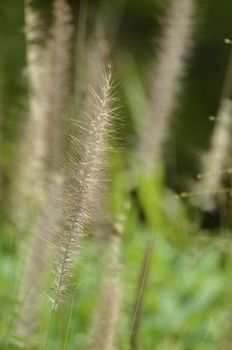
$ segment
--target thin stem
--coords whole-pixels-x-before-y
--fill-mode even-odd
[[[137,341],[138,337],[138,332],[141,320],[143,306],[145,289],[148,277],[149,270],[153,251],[154,243],[154,241],[152,237],[149,241],[145,250],[144,257],[141,269],[138,286],[139,286],[137,294],[136,299],[135,309],[132,323],[131,330],[130,342],[131,348],[133,350],[137,349],[138,345]]]

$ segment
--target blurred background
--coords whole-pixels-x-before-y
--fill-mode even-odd
[[[74,25],[73,44],[77,45],[79,29],[83,11],[87,10],[86,29],[86,41],[95,34],[94,21],[100,13],[107,38],[111,46],[110,54],[116,82],[116,94],[120,120],[116,122],[116,148],[120,154],[119,164],[114,165],[111,176],[115,177],[119,168],[123,168],[122,175],[112,184],[116,202],[124,180],[132,206],[128,221],[122,257],[124,265],[125,303],[123,307],[124,317],[119,328],[119,349],[127,349],[136,285],[145,248],[151,234],[150,213],[154,198],[165,202],[165,211],[169,219],[159,224],[154,253],[141,325],[138,349],[203,349],[231,349],[230,330],[224,329],[225,322],[232,322],[231,281],[231,217],[230,199],[225,197],[226,204],[219,201],[212,211],[196,208],[193,204],[183,200],[175,201],[175,194],[192,191],[192,185],[201,171],[202,158],[209,148],[219,108],[231,53],[232,25],[232,2],[228,0],[219,1],[213,0],[197,1],[194,19],[194,32],[192,36],[184,75],[181,79],[178,96],[169,127],[169,136],[164,148],[162,163],[164,174],[162,180],[155,176],[151,184],[141,190],[136,186],[129,186],[125,174],[131,166],[131,155],[137,143],[136,133],[139,123],[147,116],[146,104],[151,95],[151,85],[154,78],[153,66],[159,50],[166,14],[171,2],[167,0],[132,0],[84,1],[70,0]],[[0,348],[6,349],[6,337],[11,325],[17,287],[14,278],[20,274],[14,269],[21,260],[21,242],[27,234],[21,232],[12,218],[12,198],[18,166],[21,160],[19,150],[23,138],[27,114],[28,92],[26,66],[26,47],[24,31],[24,7],[22,1],[5,0],[0,3],[0,151],[0,248],[1,254],[0,289],[0,331],[2,338]],[[79,294],[80,314],[77,327],[79,335],[69,348],[74,349],[77,344],[84,349],[86,328],[88,329],[90,311],[94,302],[89,286],[94,285],[94,271],[91,264],[97,251],[85,248],[78,277],[84,281]],[[52,20],[52,0],[36,0],[36,6],[43,15],[45,37]],[[76,111],[75,102],[71,101],[68,113],[72,119]],[[81,75],[74,58],[72,64],[72,75]],[[168,194],[163,195],[163,190],[158,193],[156,188],[152,194],[154,185],[165,189]],[[225,168],[231,168],[231,157],[229,153]],[[226,188],[230,187],[230,176],[225,179]],[[226,215],[218,214],[225,205]],[[193,244],[189,239],[196,236]],[[179,228],[180,220],[184,224]],[[72,92],[76,89],[73,83]],[[58,344],[55,339],[53,346]],[[88,277],[82,277],[87,272]]]
[[[215,116],[219,107],[222,88],[230,53],[230,46],[225,44],[224,40],[231,37],[232,28],[230,18],[232,6],[229,0],[219,2],[207,1],[197,3],[196,28],[193,40],[193,48],[188,59],[188,64],[179,101],[172,122],[170,139],[166,149],[165,163],[168,168],[168,182],[170,186],[178,190],[185,188],[186,184],[193,175],[197,173],[199,157],[204,149],[208,148],[210,135],[214,126],[213,122],[209,120],[209,116]],[[7,211],[8,203],[8,194],[14,170],[17,153],[17,145],[21,136],[25,115],[24,111],[26,94],[25,65],[24,10],[21,2],[14,3],[9,0],[1,4],[1,39],[4,44],[1,48],[1,137],[1,202],[5,204],[2,209],[2,214]],[[147,0],[143,2],[121,0],[119,1],[102,2],[92,1],[86,2],[92,17],[99,12],[99,5],[102,6],[107,27],[107,34],[113,37],[113,59],[120,61],[121,71],[127,70],[127,80],[133,73],[139,76],[130,78],[139,80],[148,96],[149,83],[152,61],[158,45],[163,16],[170,1]],[[131,133],[133,133],[133,116],[122,91],[122,106],[125,118],[124,142],[126,147],[130,146]],[[43,11],[45,22],[48,27],[51,14],[51,1],[42,1],[36,1]],[[79,1],[71,1],[73,15],[77,24],[80,7]],[[89,20],[89,32],[91,32],[91,20]],[[120,81],[120,72],[117,73]]]

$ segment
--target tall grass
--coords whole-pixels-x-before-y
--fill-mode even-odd
[[[232,82],[231,78],[232,60],[232,51],[231,51],[224,81],[224,85],[217,115],[212,135],[209,149],[203,157],[201,174],[198,177],[198,182],[194,190],[197,192],[201,192],[207,189],[207,196],[199,197],[196,203],[206,210],[211,210],[215,208],[216,204],[215,191],[221,191],[222,186],[224,171],[228,163],[229,159],[228,155],[231,147],[231,139],[230,141],[232,127],[231,120],[232,111],[231,90],[231,86]]]
[[[102,81],[100,87],[100,91],[91,90],[91,95],[89,101],[89,108],[87,117],[88,123],[84,128],[83,137],[81,144],[74,137],[73,142],[73,147],[82,147],[80,163],[73,163],[73,173],[70,191],[69,190],[65,213],[66,214],[64,225],[60,233],[60,245],[58,257],[58,263],[54,303],[54,309],[64,300],[69,283],[75,258],[78,253],[79,245],[83,236],[85,226],[89,220],[89,216],[96,200],[95,195],[104,178],[103,177],[102,168],[104,164],[107,147],[107,140],[113,116],[113,108],[112,103],[113,99],[112,90],[112,77],[111,68],[108,66],[108,72],[103,73]]]
[[[14,219],[20,227],[25,228],[32,223],[36,211],[40,209],[45,195],[44,190],[45,181],[44,174],[45,167],[44,160],[46,152],[45,147],[45,119],[40,109],[41,99],[42,68],[41,64],[44,54],[42,43],[43,34],[43,23],[40,12],[36,10],[34,1],[25,0],[24,6],[26,47],[28,92],[29,96],[28,109],[28,113],[25,130],[23,132],[23,136],[21,149],[19,170],[17,175],[16,184],[17,187],[16,194],[12,199],[13,205],[12,215]]]
[[[118,325],[120,318],[121,308],[122,288],[120,274],[121,266],[120,262],[121,242],[121,236],[122,232],[119,232],[114,229],[110,228],[111,232],[107,232],[105,248],[104,270],[100,282],[100,294],[98,299],[97,308],[95,312],[94,319],[90,336],[90,345],[87,347],[91,350],[112,350],[117,348],[116,344]]]
[[[163,34],[160,40],[160,47],[154,65],[152,73],[154,77],[151,88],[151,101],[149,111],[149,117],[144,121],[144,125],[140,129],[138,137],[139,141],[138,150],[139,159],[146,171],[150,172],[159,163],[162,158],[163,152],[163,146],[167,143],[170,128],[171,117],[177,103],[177,99],[181,85],[181,81],[186,71],[187,59],[192,43],[193,34],[195,19],[195,9],[196,5],[194,0],[177,0],[172,2],[169,9],[163,24]]]
[[[37,203],[40,208],[39,214],[34,217],[29,216],[31,233],[22,285],[19,297],[20,301],[15,324],[17,337],[23,341],[34,342],[36,338],[43,298],[46,292],[47,268],[50,264],[52,245],[52,239],[58,229],[62,214],[63,182],[62,168],[63,164],[65,140],[63,131],[69,86],[70,54],[70,43],[72,31],[70,10],[66,1],[56,0],[54,4],[53,21],[48,41],[45,46],[41,68],[41,60],[29,62],[30,72],[30,85],[31,121],[32,129],[28,130],[29,136],[36,144],[35,148],[30,149],[28,163],[27,173],[35,182],[35,187],[32,186],[30,195],[34,201],[38,201],[40,197],[38,193],[34,192],[36,188],[43,192],[43,198]],[[34,39],[33,32],[35,24],[32,20],[37,19],[38,15],[35,10],[29,7],[30,3],[25,3],[26,14],[31,25],[28,29],[28,36]],[[38,168],[30,168],[30,158],[32,162],[37,162],[41,169],[42,182],[37,179]],[[34,47],[29,41],[27,50],[29,56],[34,55]],[[27,207],[23,206],[24,214],[28,216]],[[27,148],[31,145],[27,143]],[[20,216],[19,220],[24,219]],[[28,180],[28,176],[24,180]]]
[[[194,0],[176,0],[171,2],[163,23],[163,32],[151,76],[150,98],[136,75],[128,89],[136,82],[140,97],[144,104],[142,109],[148,111],[148,117],[141,128],[137,128],[137,147],[131,151],[139,156],[132,168],[127,151],[118,147],[117,152],[111,154],[112,142],[111,137],[118,114],[128,112],[119,112],[116,108],[114,73],[110,61],[114,59],[112,42],[106,40],[106,29],[98,17],[94,26],[87,27],[92,16],[83,2],[79,12],[78,39],[77,52],[73,50],[75,23],[68,0],[53,0],[51,28],[46,32],[36,1],[25,0],[25,24],[28,94],[28,118],[22,142],[28,150],[22,155],[18,183],[21,196],[20,207],[15,219],[17,228],[26,228],[28,232],[27,246],[15,318],[10,326],[15,341],[7,347],[29,349],[63,349],[86,348],[90,350],[143,349],[209,349],[220,337],[220,321],[226,318],[217,305],[222,299],[228,301],[230,273],[231,251],[230,241],[209,239],[205,245],[201,241],[191,237],[191,233],[202,232],[200,227],[189,221],[185,203],[176,202],[172,190],[166,188],[165,180],[158,170],[164,163],[163,150],[171,129],[171,120],[187,65],[187,58],[191,48],[196,15],[196,5]],[[221,173],[229,147],[231,104],[230,95],[223,95],[211,147],[212,154],[205,163],[202,179],[207,179],[207,173]],[[213,188],[222,180],[213,178],[207,183]],[[132,98],[134,114],[139,115],[136,98]],[[124,206],[128,199],[132,206],[130,213]],[[83,262],[80,258],[83,250],[86,255]],[[102,261],[102,269],[99,274],[99,261]],[[76,285],[77,296],[71,293]],[[88,237],[89,244],[83,248]],[[134,66],[134,60],[127,61]],[[116,37],[115,28],[111,30]],[[99,249],[92,248],[95,243]],[[72,75],[75,65],[74,80]],[[128,96],[134,95],[129,90]]]

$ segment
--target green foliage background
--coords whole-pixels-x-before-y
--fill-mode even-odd
[[[129,200],[132,206],[128,213],[122,251],[123,303],[118,333],[119,349],[128,349],[136,290],[136,286],[146,246],[151,237],[154,241],[154,249],[146,291],[139,338],[139,349],[171,350],[176,349],[194,350],[231,349],[230,326],[232,319],[231,279],[232,275],[231,227],[218,227],[211,233],[199,230],[198,222],[192,222],[193,212],[180,201],[176,200],[172,191],[186,189],[190,180],[199,171],[199,155],[208,146],[213,125],[207,118],[217,112],[230,49],[224,42],[224,38],[232,38],[232,2],[228,0],[220,1],[213,0],[198,1],[197,26],[193,48],[177,109],[174,115],[170,141],[166,149],[164,176],[154,176],[133,188],[129,182],[126,173],[134,140],[136,120],[127,93],[129,88],[137,110],[143,112],[146,108],[153,51],[161,29],[161,18],[169,2],[161,0],[131,1],[105,1],[105,22],[118,21],[119,27],[114,45],[116,73],[119,81],[118,95],[122,122],[120,129],[122,139],[118,152],[118,162],[113,160],[115,164],[122,163],[123,171],[118,172],[117,164],[113,170],[111,208],[113,215],[119,211],[124,200]],[[23,1],[5,0],[0,3],[0,37],[1,41],[0,56],[0,141],[1,145],[0,164],[1,177],[0,250],[0,349],[18,348],[11,341],[11,329],[23,260],[22,251],[23,239],[9,218],[10,198],[20,142],[25,121],[25,110],[27,95],[25,77],[25,45],[23,31]],[[89,329],[97,300],[98,286],[96,276],[100,276],[102,261],[97,249],[88,238],[85,243],[74,280],[78,282],[72,312],[67,349],[85,349]],[[49,349],[63,349],[68,316],[61,313],[57,318]],[[51,1],[38,1],[49,23]],[[72,5],[74,14],[77,20],[79,3],[73,0]],[[88,2],[93,14],[97,7],[97,2]],[[44,319],[49,318],[45,311]]]

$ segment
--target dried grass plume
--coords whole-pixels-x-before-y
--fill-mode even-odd
[[[173,0],[166,18],[163,24],[164,30],[160,43],[160,48],[158,54],[157,60],[154,67],[154,77],[151,96],[150,114],[150,118],[145,121],[143,126],[139,135],[139,140],[138,151],[140,160],[146,171],[154,168],[161,159],[163,147],[167,140],[170,127],[170,119],[176,104],[176,101],[180,87],[180,83],[186,69],[186,58],[192,45],[192,39],[194,23],[195,7],[195,0]]]

